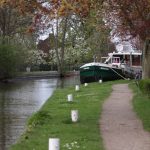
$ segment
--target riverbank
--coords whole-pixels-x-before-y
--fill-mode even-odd
[[[59,77],[59,75],[58,71],[33,71],[31,72],[23,72],[18,74],[15,78],[16,79],[24,79],[29,78],[27,79],[32,78],[46,78]],[[67,73],[66,71],[66,76],[79,75],[79,72],[77,71],[68,71]]]
[[[80,92],[76,92],[73,87],[62,89],[57,89],[53,95],[46,103],[39,112],[35,114],[30,118],[28,123],[26,132],[21,138],[16,145],[12,146],[11,150],[18,150],[22,149],[23,150],[30,149],[39,150],[43,150],[47,149],[48,145],[48,139],[55,137],[60,138],[60,146],[61,150],[66,150],[70,149],[77,150],[75,149],[98,150],[104,150],[101,135],[99,135],[99,129],[98,124],[99,116],[101,112],[102,105],[104,101],[109,95],[111,93],[113,84],[122,83],[126,83],[128,82],[134,93],[133,103],[134,109],[142,121],[146,130],[150,131],[150,121],[149,117],[150,109],[150,99],[142,94],[137,87],[134,81],[114,81],[112,82],[107,82],[100,84],[96,83],[92,83],[87,87],[81,86]],[[79,109],[79,123],[71,123],[70,112],[73,109]],[[67,94],[69,94],[72,93],[74,97],[74,102],[70,103],[67,102]]]
[[[97,83],[92,83],[85,87],[82,85],[79,92],[75,91],[73,87],[62,89],[57,89],[54,93],[52,97],[47,101],[40,111],[31,117],[28,123],[26,132],[18,142],[16,145],[12,146],[11,150],[18,150],[22,149],[23,150],[32,149],[39,150],[43,150],[47,149],[48,145],[48,139],[54,137],[60,138],[60,142],[61,142],[60,146],[61,150],[73,149],[74,150],[78,149],[95,150],[103,150],[102,140],[99,134],[99,127],[98,123],[103,101],[108,97],[112,90],[112,85],[121,82],[130,82],[128,81],[115,81],[111,82],[106,82],[101,84]],[[79,113],[79,123],[71,123],[70,111],[73,109],[78,109]],[[74,100],[72,103],[67,102],[67,94],[71,93],[73,94]]]

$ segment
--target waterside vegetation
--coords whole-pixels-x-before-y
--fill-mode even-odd
[[[113,84],[122,83],[129,83],[130,87],[134,91],[133,103],[134,109],[142,121],[146,130],[150,131],[150,121],[149,117],[150,111],[150,101],[149,97],[143,94],[140,91],[138,87],[134,81],[125,81],[121,80],[119,81],[114,81],[102,83],[103,84],[97,83],[91,83],[87,86],[81,85],[79,91],[75,91],[75,87],[70,87],[63,89],[58,89],[54,92],[53,96],[49,99],[41,109],[28,120],[26,131],[22,136],[20,140],[16,144],[11,147],[11,150],[20,150],[20,149],[24,150],[28,149],[37,150],[43,150],[48,149],[48,138],[60,138],[60,150],[67,150],[71,149],[75,150],[79,149],[86,150],[104,150],[103,144],[99,129],[99,119],[102,109],[102,105],[103,103],[111,93]],[[79,121],[72,124],[70,112],[76,108],[79,112]],[[73,101],[68,103],[67,99],[67,95],[73,93]]]
[[[29,119],[26,132],[21,138],[16,145],[12,146],[12,150],[21,150],[19,149],[25,150],[29,149],[40,150],[44,150],[48,148],[48,138],[60,138],[60,146],[61,150],[73,149],[74,150],[78,149],[93,150],[103,150],[102,141],[100,136],[99,125],[99,117],[101,112],[101,108],[104,100],[108,97],[112,90],[111,85],[115,82],[108,82],[102,84],[96,83],[92,83],[85,87],[80,85],[80,91],[75,91],[75,87],[71,87],[63,89],[57,89],[54,93],[52,97],[47,101],[40,111],[35,114]],[[76,123],[72,123],[70,115],[72,109],[78,109],[79,113],[79,121]],[[67,102],[67,95],[71,93],[73,94],[73,102]]]

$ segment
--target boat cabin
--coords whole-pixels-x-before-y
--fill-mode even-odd
[[[104,63],[109,65],[113,67],[120,68],[121,68],[125,75],[126,76],[132,78],[134,78],[135,77],[137,73],[142,72],[142,55],[141,51],[137,52],[120,52],[114,53],[116,52],[110,53],[109,52],[108,57],[105,57],[105,61]],[[104,60],[104,57],[101,59]]]
[[[125,52],[121,53],[123,52],[114,53],[115,52],[107,54],[109,55],[107,58],[105,56],[106,60],[105,59],[105,63],[109,64],[113,64],[111,65],[118,67],[118,65],[125,64],[123,65],[134,66],[142,66],[142,54],[141,52],[131,53],[133,52],[129,52],[123,53]],[[104,57],[103,58],[101,59],[104,59]]]

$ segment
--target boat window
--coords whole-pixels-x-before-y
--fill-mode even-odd
[[[120,63],[120,57],[113,57],[112,59],[112,63]]]
[[[132,55],[132,65],[135,66],[140,66],[141,64],[141,60],[140,55],[138,56],[134,55],[133,57]]]

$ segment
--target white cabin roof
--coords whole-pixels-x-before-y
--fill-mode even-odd
[[[142,55],[142,52],[115,52],[111,53],[108,53],[109,56],[112,55],[110,56],[115,55]]]

